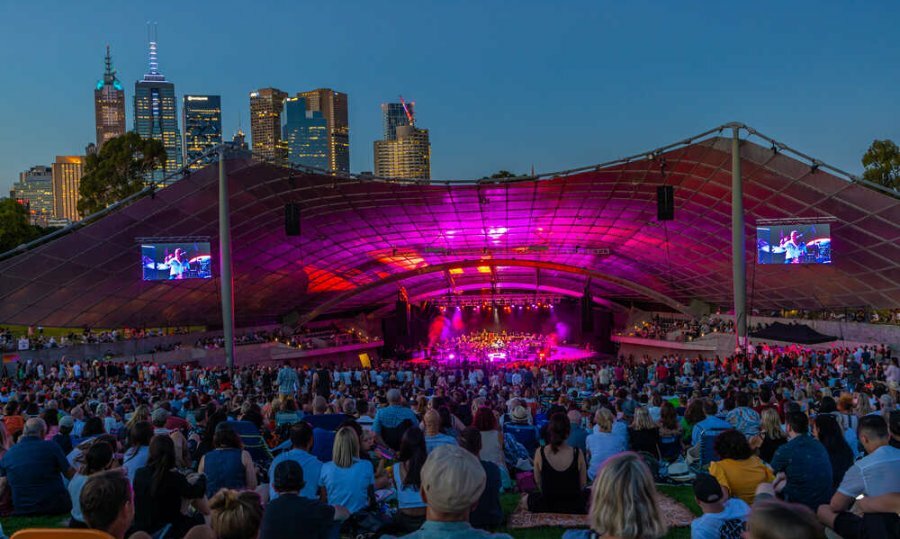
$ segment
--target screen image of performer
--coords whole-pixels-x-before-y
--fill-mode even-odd
[[[797,264],[801,263],[801,258],[806,252],[806,245],[799,239],[803,236],[796,230],[792,230],[789,237],[782,238],[780,245],[780,248],[784,250],[785,254],[785,264]]]
[[[176,248],[173,254],[167,255],[164,263],[169,266],[169,279],[182,279],[189,266],[189,262],[186,260],[184,251],[180,248]]]

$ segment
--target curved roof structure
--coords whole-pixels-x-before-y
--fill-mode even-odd
[[[587,286],[596,299],[612,307],[634,303],[684,311],[696,300],[728,308],[732,302],[731,261],[731,142],[710,131],[694,139],[609,164],[535,178],[423,183],[324,174],[276,166],[242,152],[232,152],[226,162],[230,192],[236,319],[238,326],[272,321],[293,312],[306,319],[322,314],[375,308],[393,302],[401,285],[413,299],[488,291],[580,296]],[[743,139],[741,151],[746,219],[748,308],[870,306],[879,308],[900,306],[900,203],[897,196],[826,171],[828,165],[799,154],[802,160],[790,156],[786,146],[773,142],[771,148]],[[0,323],[106,327],[170,324],[216,324],[221,321],[218,279],[153,282],[142,281],[138,238],[210,236],[217,261],[217,165],[212,165],[161,190],[113,208],[0,260]],[[755,264],[754,236],[757,221],[819,218],[832,222],[833,263],[829,265],[769,266]],[[675,188],[675,221],[656,221],[656,187],[665,183]],[[284,203],[300,204],[302,236],[286,237],[284,230]]]

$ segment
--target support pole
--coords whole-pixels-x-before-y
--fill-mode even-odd
[[[745,350],[747,333],[746,296],[745,224],[744,220],[742,179],[740,150],[739,127],[733,125],[732,152],[732,254],[733,278],[734,315],[736,342],[736,349]]]
[[[229,195],[225,163],[225,147],[220,145],[218,153],[219,187],[219,250],[223,334],[227,369],[232,372],[234,366],[234,313],[230,221]]]

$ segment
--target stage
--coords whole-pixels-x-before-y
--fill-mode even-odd
[[[507,357],[502,357],[498,354],[487,354],[488,357],[478,359],[466,357],[459,358],[454,354],[445,354],[441,356],[427,357],[423,354],[415,357],[409,362],[422,365],[438,364],[444,366],[461,365],[466,364],[470,365],[487,364],[494,366],[529,366],[537,363],[554,362],[575,362],[591,360],[598,357],[598,353],[593,350],[586,350],[580,347],[560,345],[551,348],[549,354],[537,352],[511,358]]]

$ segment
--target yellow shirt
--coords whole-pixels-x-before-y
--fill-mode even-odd
[[[744,460],[725,459],[710,463],[709,472],[721,485],[729,490],[731,497],[738,497],[748,504],[752,504],[754,500],[756,487],[762,482],[770,482],[774,480],[774,474],[762,460],[757,455]]]

